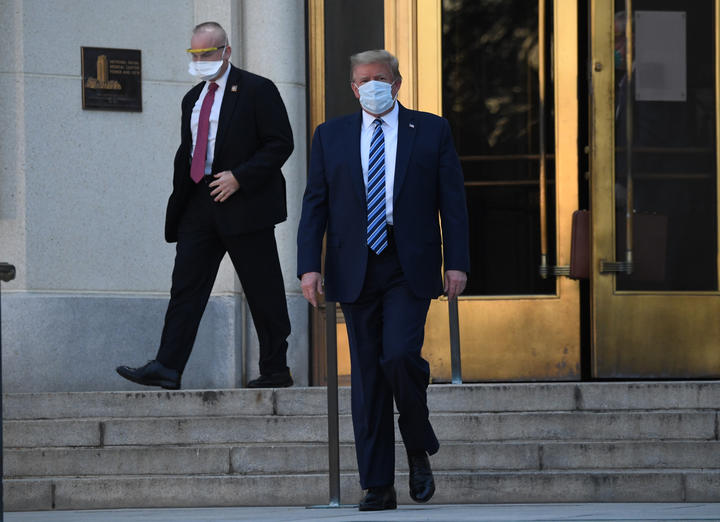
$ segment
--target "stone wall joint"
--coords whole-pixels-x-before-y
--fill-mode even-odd
[[[272,399],[272,415],[277,417],[278,413],[278,394],[276,390],[273,390],[271,395]]]
[[[103,448],[105,444],[105,432],[106,428],[105,423],[104,421],[100,421],[98,426],[99,432],[99,440],[98,447]]]
[[[580,385],[575,385],[574,390],[574,406],[576,410],[583,410],[584,408],[582,391]]]
[[[682,473],[680,478],[681,482],[681,492],[680,490],[681,497],[681,501],[686,503],[687,499],[687,475],[686,473]]]

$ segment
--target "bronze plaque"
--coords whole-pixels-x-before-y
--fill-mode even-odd
[[[141,50],[81,47],[82,81],[82,109],[116,110],[123,111],[142,111],[141,85]]]

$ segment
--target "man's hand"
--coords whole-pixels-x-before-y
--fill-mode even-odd
[[[237,180],[234,176],[231,171],[224,171],[214,175],[216,179],[209,184],[210,187],[214,187],[214,189],[211,193],[211,196],[215,196],[214,202],[223,202],[226,200],[239,189],[239,184]]]
[[[467,276],[465,272],[457,270],[446,270],[445,275],[444,290],[449,300],[451,300],[455,298],[463,292],[465,288],[467,280]]]
[[[317,308],[318,304],[318,294],[323,294],[322,283],[322,277],[320,273],[316,272],[309,272],[301,275],[301,285],[304,296],[308,302]]]

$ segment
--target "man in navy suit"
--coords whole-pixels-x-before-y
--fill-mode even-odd
[[[298,272],[305,298],[315,307],[324,287],[320,272],[323,237],[327,233],[324,283],[327,300],[341,303],[347,327],[351,354],[352,414],[361,486],[366,491],[359,510],[395,509],[393,398],[400,416],[398,422],[410,465],[410,495],[415,501],[426,502],[434,494],[435,486],[428,456],[438,452],[439,444],[429,420],[426,395],[429,378],[429,364],[421,357],[425,323],[430,301],[444,291],[451,300],[464,291],[469,264],[468,225],[463,176],[447,120],[434,115],[406,109],[395,101],[402,82],[396,58],[385,50],[362,52],[351,57],[352,90],[363,111],[328,121],[317,128],[312,141],[311,160],[298,234]]]
[[[156,359],[139,368],[120,366],[116,371],[123,377],[140,384],[178,390],[184,369],[190,355],[201,318],[211,292],[222,258],[228,253],[241,282],[258,335],[260,376],[248,383],[248,387],[286,387],[294,384],[285,360],[290,329],[284,286],[273,227],[287,218],[285,184],[281,168],[293,150],[293,137],[285,107],[277,89],[271,81],[235,67],[229,61],[231,51],[225,30],[213,21],[195,26],[191,39],[189,72],[201,81],[186,94],[182,101],[181,143],[175,156],[173,186],[166,213],[165,239],[177,244],[170,299]]]

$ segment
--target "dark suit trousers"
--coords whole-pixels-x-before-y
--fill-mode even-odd
[[[258,336],[260,350],[259,365],[261,374],[270,374],[286,370],[287,338],[291,332],[282,274],[279,262],[273,227],[245,234],[222,235],[214,207],[223,203],[215,203],[210,195],[212,189],[202,180],[195,186],[179,225],[170,299],[157,358],[161,363],[182,373],[190,356],[201,318],[210,295],[222,258],[228,253],[241,282]]]
[[[341,304],[348,332],[352,367],[351,376],[352,414],[361,485],[363,489],[393,484],[395,448],[393,405],[393,397],[399,413],[398,426],[407,451],[426,450],[430,455],[438,451],[439,444],[428,418],[426,392],[429,381],[429,364],[421,356],[425,322],[430,300],[416,297],[411,291],[404,277],[393,242],[380,256],[369,251],[368,265],[363,288],[357,302]]]

